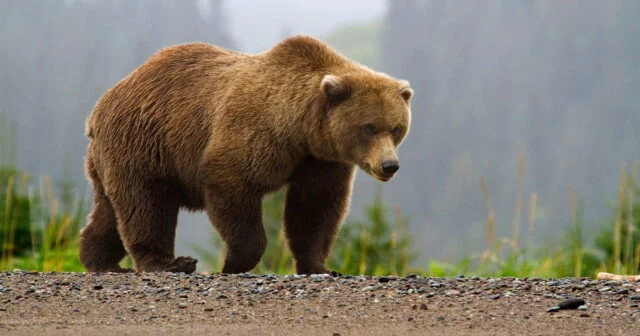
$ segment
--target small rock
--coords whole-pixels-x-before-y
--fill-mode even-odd
[[[568,299],[559,303],[558,306],[561,309],[576,309],[581,306],[585,304],[585,300],[581,298],[571,298],[573,299]]]
[[[210,312],[214,310],[214,309],[210,307],[207,307],[205,308],[204,309],[205,312]]]
[[[185,302],[180,302],[178,305],[179,308],[187,308],[188,306],[189,305]]]
[[[444,293],[446,294],[444,295],[449,296],[456,296],[460,295],[460,291],[456,290],[450,290]]]
[[[260,288],[255,288],[250,291],[252,295],[253,294],[261,294],[265,293],[265,291],[263,287],[258,287]]]
[[[489,299],[496,300],[500,298],[501,296],[501,294],[496,294],[488,296]]]
[[[94,285],[93,288],[95,290],[99,290],[103,289],[103,286],[101,285]]]
[[[578,316],[583,317],[589,317],[591,316],[587,313],[582,313]]]
[[[630,296],[629,299],[633,301],[640,301],[640,295],[632,295],[634,296]]]
[[[378,281],[381,283],[387,283],[392,280],[396,280],[391,277],[387,276],[382,276],[380,277],[379,277]]]
[[[374,290],[374,287],[372,286],[367,286],[363,288],[362,287],[361,291],[366,292],[366,291],[370,291]]]
[[[577,309],[581,311],[586,311],[588,308],[588,306],[584,305],[582,305],[577,308]]]
[[[218,294],[216,297],[216,299],[227,299],[228,297],[224,294]]]
[[[559,306],[554,306],[547,309],[547,311],[548,313],[557,312],[561,309],[560,308]]]
[[[612,288],[608,286],[606,286],[601,288],[600,287],[599,292],[604,292],[611,291]]]
[[[428,310],[428,306],[424,303],[421,303],[420,308],[422,310]]]
[[[629,293],[629,290],[625,288],[624,288],[616,292],[615,293],[615,294],[620,295],[625,295]]]

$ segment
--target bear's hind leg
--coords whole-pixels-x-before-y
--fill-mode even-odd
[[[110,201],[105,194],[103,187],[92,160],[89,156],[86,163],[87,174],[93,186],[94,192],[93,208],[88,218],[88,223],[82,230],[80,236],[79,258],[86,269],[90,272],[122,272],[129,270],[120,268],[119,263],[125,256],[126,252],[117,229],[117,221],[114,210]]]
[[[174,257],[175,235],[179,208],[178,197],[179,193],[163,181],[149,181],[140,185],[120,189],[128,191],[123,195],[119,195],[114,203],[119,220],[118,229],[129,254],[133,257],[138,272],[152,272],[163,271],[191,273],[195,271],[197,260],[190,257]]]

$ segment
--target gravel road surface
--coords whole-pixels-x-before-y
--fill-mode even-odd
[[[345,276],[335,277],[324,275],[298,276],[199,274],[190,275],[166,273],[118,274],[46,273],[16,271],[0,273],[0,335],[204,335],[325,335],[329,336],[356,335],[632,335],[640,334],[640,282],[598,281],[587,279],[442,278]]]

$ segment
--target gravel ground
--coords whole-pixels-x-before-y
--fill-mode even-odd
[[[166,273],[119,274],[39,273],[18,271],[0,273],[0,335],[157,335],[161,334],[200,335],[204,333],[219,335],[377,335],[431,334],[438,335],[508,335],[521,334],[546,335],[638,335],[640,331],[640,282],[598,281],[587,279],[446,278],[345,276],[335,277],[324,275],[298,276],[200,274],[190,275]]]

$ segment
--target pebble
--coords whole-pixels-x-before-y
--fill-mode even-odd
[[[546,310],[548,313],[556,312],[560,311],[560,307],[558,306],[554,306],[549,308]]]
[[[180,302],[178,305],[179,308],[187,308],[188,306],[189,305],[185,302]]]
[[[640,295],[632,295],[634,296],[629,296],[629,299],[633,301],[640,301]]]
[[[577,309],[581,311],[586,311],[588,308],[588,306],[584,305],[582,305],[577,308]]]
[[[366,291],[370,291],[374,290],[374,287],[372,286],[367,286],[363,288],[362,287],[361,291],[366,292]]]
[[[210,312],[214,310],[214,309],[210,307],[207,307],[205,308],[204,309],[205,312]]]
[[[585,305],[585,300],[581,298],[571,298],[573,299],[568,299],[559,303],[558,306],[561,309],[576,309],[581,306]]]
[[[262,287],[258,287],[260,288],[255,288],[250,291],[252,295],[253,294],[263,294],[265,293],[265,289]]]

